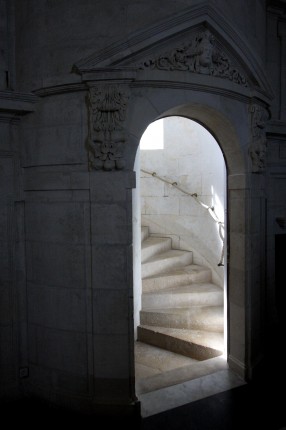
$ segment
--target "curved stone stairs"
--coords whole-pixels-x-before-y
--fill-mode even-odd
[[[223,331],[224,327],[223,296],[223,290],[211,282],[211,270],[205,267],[192,264],[192,252],[172,249],[171,239],[167,237],[160,237],[150,236],[148,227],[142,227],[142,309],[140,313],[140,325],[138,329],[138,341],[201,361],[222,355],[223,351]]]

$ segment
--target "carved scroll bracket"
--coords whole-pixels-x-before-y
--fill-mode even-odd
[[[255,104],[250,106],[251,120],[251,128],[252,140],[249,149],[249,153],[252,163],[252,173],[258,173],[263,172],[265,168],[266,148],[266,141],[265,125],[269,118],[269,112],[265,108],[257,104]]]
[[[89,93],[89,107],[90,121],[88,146],[89,166],[90,170],[103,170],[107,171],[124,169],[125,165],[124,154],[124,150],[126,139],[126,135],[124,125],[126,114],[127,103],[129,98],[129,92],[127,86],[115,84],[104,85],[99,84],[90,88]]]

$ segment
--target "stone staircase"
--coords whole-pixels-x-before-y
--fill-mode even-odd
[[[223,331],[224,327],[223,296],[223,290],[212,282],[211,270],[205,267],[192,264],[192,252],[172,249],[171,238],[150,236],[148,227],[141,227],[142,253],[142,309],[140,313],[140,325],[138,329],[138,341],[199,360],[205,360],[221,355],[223,351]]]

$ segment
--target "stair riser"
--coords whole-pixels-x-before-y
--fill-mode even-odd
[[[212,306],[218,306],[223,305],[223,294],[220,292],[208,292],[204,293],[197,293],[175,294],[142,294],[142,308],[154,309],[172,307],[184,307],[205,305]]]
[[[204,318],[202,314],[193,312],[193,315],[185,314],[177,315],[179,314],[165,313],[152,312],[140,311],[140,324],[143,325],[176,328],[184,328],[196,330],[203,330],[215,332],[222,332],[224,327],[223,318],[215,316],[215,317],[208,316],[208,318]]]
[[[143,279],[142,282],[142,291],[145,293],[149,292],[162,290],[179,286],[187,285],[193,283],[211,282],[211,271],[207,269],[194,273],[189,273],[177,275],[167,276],[163,276],[159,278]]]
[[[165,272],[170,271],[175,268],[183,267],[192,263],[192,252],[187,252],[177,256],[171,258],[167,258],[163,260],[145,263],[141,265],[142,278],[150,277],[151,276],[158,275]]]
[[[141,259],[142,263],[143,263],[150,258],[155,255],[159,253],[167,251],[171,249],[171,239],[167,238],[163,242],[152,245],[142,248],[141,253]]]
[[[145,343],[177,353],[194,359],[201,360],[205,360],[222,355],[222,351],[217,350],[212,348],[189,342],[184,340],[173,337],[160,333],[155,332],[138,326],[138,340]]]

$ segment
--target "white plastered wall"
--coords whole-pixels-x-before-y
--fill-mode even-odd
[[[214,207],[218,219],[224,222],[225,202],[225,165],[223,156],[218,144],[211,134],[203,127],[196,122],[183,117],[173,116],[156,121],[147,129],[142,137],[140,147],[141,169],[156,173],[170,181],[175,182],[185,190],[191,193],[197,193],[199,199],[206,204]],[[148,225],[151,235],[171,236],[173,248],[193,251],[193,260],[195,264],[206,265],[212,269],[214,282],[223,287],[223,267],[218,266],[221,257],[222,245],[218,230],[219,226],[211,217],[206,209],[201,206],[191,197],[152,176],[141,171],[141,203],[142,225]],[[153,130],[156,123],[159,127],[159,133]]]

